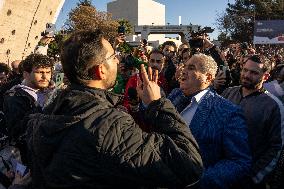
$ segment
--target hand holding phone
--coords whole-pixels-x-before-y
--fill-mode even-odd
[[[28,170],[26,166],[20,163],[17,163],[16,166],[16,173],[21,174],[19,175],[23,176],[28,173]]]

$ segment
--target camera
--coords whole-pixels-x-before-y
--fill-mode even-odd
[[[189,40],[189,44],[191,48],[202,48],[203,46],[203,40],[204,39],[197,38]]]
[[[125,26],[121,25],[118,27],[118,34],[125,34]]]
[[[204,34],[211,33],[215,30],[210,27],[207,27],[201,28],[199,26],[197,31],[192,31],[191,34],[192,39],[189,40],[189,44],[191,48],[202,48],[203,46],[203,39],[199,38],[200,37],[204,35]]]

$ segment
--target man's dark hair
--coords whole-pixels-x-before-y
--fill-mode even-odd
[[[20,67],[21,71],[25,71],[29,73],[31,73],[33,68],[49,68],[49,66],[52,70],[54,62],[48,56],[40,54],[30,54],[30,55],[25,58],[27,59],[25,59],[21,62],[21,66]]]
[[[271,63],[267,57],[266,59],[266,57],[255,54],[256,55],[249,56],[245,63],[249,60],[250,60],[259,64],[263,64],[263,66],[262,70],[265,74],[265,72],[270,72],[272,68],[271,67]]]
[[[177,47],[175,43],[176,42],[170,41],[166,41],[162,44],[162,48],[163,50],[166,45],[171,46],[173,46],[176,52],[177,48]]]
[[[162,54],[160,55],[164,56],[163,52],[157,48],[156,48],[152,49],[152,50],[149,54],[149,58],[151,55],[152,54]]]
[[[3,73],[4,71],[5,75],[8,75],[10,72],[11,71],[8,65],[4,63],[0,63],[0,73]]]
[[[61,61],[63,68],[64,72],[71,83],[83,84],[87,82],[86,81],[94,79],[94,75],[91,69],[95,66],[100,64],[100,62],[103,62],[106,52],[103,46],[102,41],[104,37],[103,33],[99,29],[94,31],[82,31],[74,33],[68,40],[64,43],[61,55]]]
[[[185,53],[189,53],[190,56],[191,50],[190,48],[184,48],[182,51],[181,55],[183,55]]]

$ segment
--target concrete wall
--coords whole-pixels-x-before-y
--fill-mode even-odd
[[[154,1],[152,0],[139,0],[138,3],[138,25],[152,25],[150,24],[154,23],[154,25],[165,25],[165,5],[162,4]],[[148,36],[148,40],[150,41],[154,41],[158,40],[160,41],[164,40],[165,36],[166,35],[160,34],[153,34]]]
[[[116,0],[118,1],[114,1],[107,4],[107,12],[111,13],[113,19],[122,19],[122,18],[127,20],[133,25],[137,25],[138,23],[138,1],[140,0]]]
[[[165,25],[165,5],[159,3],[152,0],[138,0],[138,25],[150,25],[153,23],[156,25]]]
[[[46,23],[55,23],[60,10],[62,7],[65,0],[0,0],[0,32],[0,62],[4,62],[9,64],[11,62],[18,59],[23,59],[33,51],[38,42],[41,38],[41,32],[45,30],[46,26]],[[3,3],[2,8],[1,7],[1,2]],[[1,41],[2,37],[4,40]]]

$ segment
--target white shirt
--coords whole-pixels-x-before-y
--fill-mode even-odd
[[[198,106],[206,93],[210,90],[209,89],[205,89],[194,96],[192,97],[191,102],[181,113],[182,118],[183,117],[187,124],[189,126],[196,111],[198,107]]]

